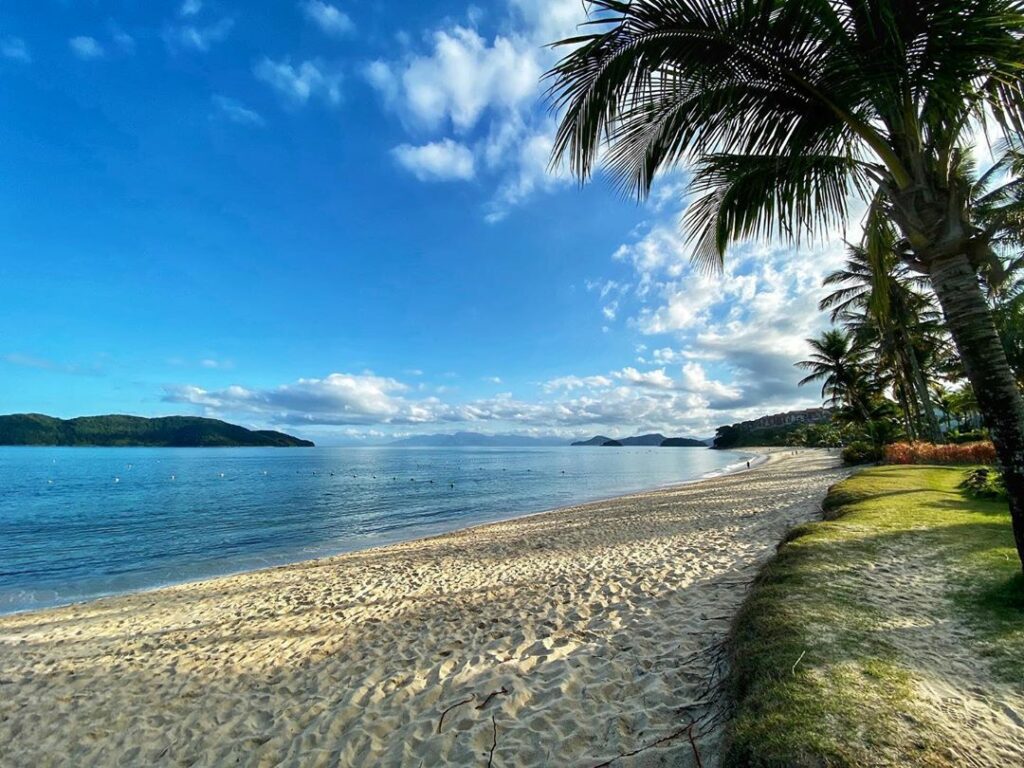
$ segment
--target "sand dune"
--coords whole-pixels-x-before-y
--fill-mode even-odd
[[[713,714],[714,704],[703,698],[713,661],[703,650],[721,641],[754,573],[789,527],[815,516],[826,488],[846,473],[823,451],[779,457],[752,471],[681,487],[590,504],[355,554],[0,619],[0,763],[6,766],[95,765],[511,766],[692,765],[698,748],[707,767],[715,764],[717,732],[679,733],[689,721]],[[660,745],[617,760],[664,738]]]

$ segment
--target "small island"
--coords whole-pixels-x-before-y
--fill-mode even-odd
[[[571,446],[590,446],[613,447],[636,446],[659,447],[699,447],[704,448],[708,447],[706,442],[695,438],[679,437],[667,438],[659,433],[648,434],[617,439],[613,439],[602,435],[598,435],[584,441],[571,442]]]
[[[120,415],[110,415],[74,418],[65,420],[40,414],[13,414],[0,417],[0,445],[12,446],[177,447],[314,447],[314,443],[279,432],[267,430],[251,430],[216,419],[178,416],[154,418]]]

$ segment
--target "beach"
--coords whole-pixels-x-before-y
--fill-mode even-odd
[[[847,474],[834,454],[807,450],[775,453],[755,469],[691,484],[592,503],[356,553],[0,619],[0,763],[6,766],[95,765],[510,766],[691,765],[715,766],[718,746],[716,685],[724,673],[721,644],[754,576],[790,527],[818,517],[825,490]]]

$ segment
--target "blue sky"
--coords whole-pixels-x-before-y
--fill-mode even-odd
[[[623,199],[599,179],[583,189],[547,164],[553,125],[537,78],[554,60],[542,44],[573,32],[583,13],[579,0],[460,2],[166,0],[7,0],[0,7],[0,351],[0,412],[38,411],[66,417],[93,413],[202,414],[287,430],[328,442],[460,429],[573,436],[648,430],[707,435],[718,425],[771,410],[814,404],[817,392],[795,388],[804,339],[823,324],[815,308],[821,278],[842,256],[836,241],[796,249],[747,243],[736,249],[723,276],[694,274],[678,231],[685,169],[665,178],[645,206]]]

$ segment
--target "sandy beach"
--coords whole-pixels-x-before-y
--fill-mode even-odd
[[[0,763],[5,766],[104,765],[501,766],[695,765],[698,751],[704,766],[716,765],[718,730],[706,726],[715,716],[716,648],[757,570],[791,526],[816,517],[826,489],[847,474],[822,450],[775,456],[752,470],[679,487],[603,501],[369,551],[0,619]]]

